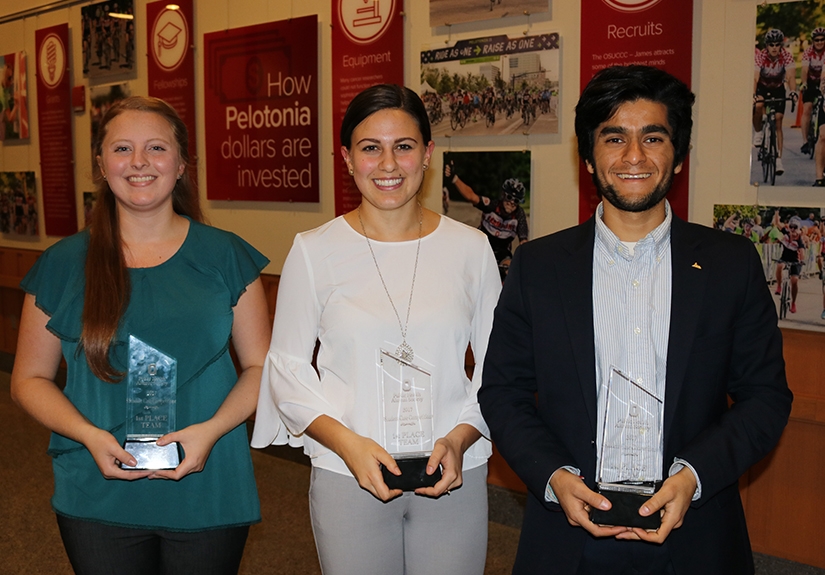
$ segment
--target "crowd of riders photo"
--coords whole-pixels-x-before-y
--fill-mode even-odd
[[[431,124],[435,126],[444,120],[449,121],[452,130],[457,131],[469,123],[484,122],[488,128],[494,126],[498,117],[509,120],[514,116],[520,117],[525,126],[532,125],[541,114],[556,113],[557,92],[546,87],[542,88],[526,85],[519,89],[511,87],[503,88],[486,87],[476,91],[459,88],[442,95],[427,90],[421,96],[426,106]]]

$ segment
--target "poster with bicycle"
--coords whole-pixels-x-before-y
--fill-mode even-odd
[[[429,0],[431,27],[450,26],[459,23],[498,19],[514,16],[532,15],[549,12],[549,0]]]
[[[822,72],[825,61],[825,0],[807,0],[763,3],[756,7],[756,20],[754,60],[750,183],[754,185],[825,187],[825,132],[820,134],[820,124],[825,122],[825,113],[820,86],[824,76]],[[824,139],[818,144],[820,135]]]
[[[496,258],[502,279],[506,276],[513,253],[518,246],[529,240],[529,219],[531,190],[531,153],[527,151],[512,152],[444,152],[443,157],[442,192],[443,214],[482,231],[487,237]]]
[[[825,331],[825,276],[822,272],[825,243],[825,207],[799,207],[736,205],[715,205],[713,226],[726,232],[745,236],[751,240],[760,256],[765,279],[773,295],[781,327],[819,331]]]
[[[558,33],[546,33],[509,39],[505,34],[457,41],[453,45],[421,52],[420,94],[426,106],[431,120],[433,136],[467,136],[513,134],[554,134],[559,132],[558,99],[560,87],[559,70],[560,37]]]

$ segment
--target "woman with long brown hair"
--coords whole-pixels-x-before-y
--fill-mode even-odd
[[[113,106],[102,120],[96,147],[95,178],[99,193],[90,227],[47,249],[21,283],[26,294],[11,388],[13,398],[32,416],[53,431],[49,448],[55,476],[55,491],[52,501],[67,554],[77,574],[191,573],[236,574],[250,525],[261,519],[244,422],[254,410],[268,336],[266,304],[259,275],[268,260],[236,235],[204,225],[195,185],[190,177],[186,127],[169,104],[153,98],[131,97]],[[129,418],[127,404],[136,357],[135,340],[176,360],[175,424],[155,442],[160,446],[178,444],[184,455],[175,468],[157,469],[143,463],[125,438],[140,417]],[[53,382],[62,357],[67,363],[67,383],[63,390]],[[241,368],[238,376],[228,350],[231,337]]]

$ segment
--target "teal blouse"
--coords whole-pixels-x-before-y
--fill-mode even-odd
[[[179,251],[163,264],[150,268],[130,268],[131,297],[110,352],[110,361],[117,370],[126,371],[129,333],[177,359],[177,429],[207,420],[216,412],[238,379],[228,350],[233,320],[233,308],[248,285],[257,278],[268,260],[237,235],[192,221],[187,236]],[[53,459],[55,490],[51,505],[57,513],[70,517],[122,526],[188,531],[253,524],[260,521],[260,509],[244,423],[222,437],[215,445],[202,472],[190,474],[178,481],[141,479],[135,481],[105,480],[85,446],[53,432],[48,451]],[[126,382],[104,383],[93,375],[79,346],[85,282],[85,262],[89,235],[86,230],[62,240],[44,252],[20,284],[25,291],[36,296],[36,305],[50,317],[46,327],[59,338],[68,368],[65,395],[96,426],[111,431],[121,444],[125,438]]]

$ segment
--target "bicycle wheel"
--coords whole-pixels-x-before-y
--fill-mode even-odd
[[[763,182],[766,183],[770,180],[770,170],[769,147],[768,145],[769,141],[769,133],[770,129],[766,121],[763,125],[763,140],[758,153],[758,158],[762,165],[763,178]]]
[[[450,117],[450,122],[451,130],[454,131],[456,130],[459,123],[458,121],[458,117],[457,117],[459,112],[453,112]]]
[[[778,156],[777,144],[775,131],[772,126],[770,133],[770,139],[768,151],[769,167],[769,180],[771,186],[775,185],[776,173],[776,159]]]
[[[790,280],[788,274],[783,278],[779,306],[779,319],[786,319],[790,304]],[[790,269],[785,270],[786,274],[790,273]]]

